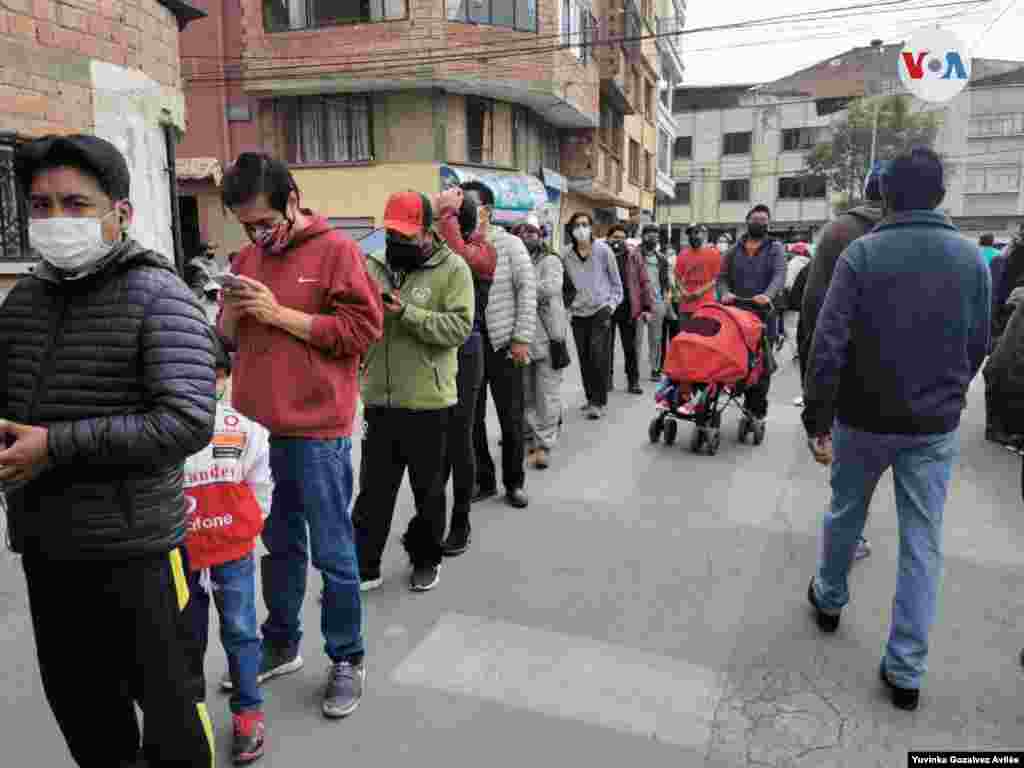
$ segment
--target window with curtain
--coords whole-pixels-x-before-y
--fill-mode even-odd
[[[493,141],[493,104],[492,100],[476,97],[466,97],[467,160],[471,163],[482,164],[491,160]]]
[[[580,62],[585,63],[590,60],[597,23],[589,5],[583,0],[560,0],[560,23],[562,44],[567,47]]]
[[[366,94],[340,94],[317,96],[278,99],[278,108],[284,112],[287,134],[289,161],[296,165],[369,161],[373,159],[370,99]]]
[[[669,156],[670,136],[663,130],[659,130],[658,135],[658,168],[662,173],[671,174]]]
[[[446,0],[447,18],[451,21],[456,21],[484,25],[505,27],[528,32],[538,32],[537,9],[537,0]]]
[[[14,146],[13,138],[2,137],[0,141],[0,262],[20,261],[35,258],[29,251],[27,232],[27,210],[21,195],[19,194],[13,168]]]
[[[317,28],[327,26],[376,22],[404,19],[408,16],[406,0],[263,0],[264,27],[267,32],[277,32]]]
[[[628,167],[630,183],[638,186],[640,183],[640,157],[641,151],[639,143],[631,138],[629,144]]]

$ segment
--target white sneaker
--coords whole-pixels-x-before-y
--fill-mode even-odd
[[[793,403],[794,407],[803,407],[804,405],[804,398],[802,397],[801,397],[794,398]]]
[[[360,585],[360,592],[367,592],[381,587],[383,583],[382,577],[376,577],[378,578],[361,580]]]

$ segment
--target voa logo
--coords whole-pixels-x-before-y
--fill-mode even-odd
[[[962,41],[953,33],[943,30],[934,29],[916,33],[904,44],[899,56],[898,69],[901,81],[906,89],[919,99],[930,102],[944,102],[952,99],[964,89],[970,80],[971,60]]]

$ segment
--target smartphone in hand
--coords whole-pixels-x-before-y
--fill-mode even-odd
[[[236,276],[230,273],[223,273],[223,274],[211,276],[211,280],[223,288],[234,290],[245,290],[247,286],[245,282],[241,280]]]

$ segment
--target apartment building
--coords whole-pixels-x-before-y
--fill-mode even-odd
[[[803,157],[808,148],[830,136],[831,126],[845,115],[844,105],[853,97],[903,93],[895,65],[900,45],[875,44],[853,49],[772,83],[677,89],[672,98],[679,134],[672,151],[676,199],[659,209],[659,223],[684,226],[693,221],[704,222],[716,233],[742,233],[745,213],[757,202],[772,207],[775,234],[788,239],[809,239],[834,215],[835,194],[822,180],[805,177]],[[1021,62],[974,58],[971,85],[946,106],[915,103],[915,108],[940,111],[942,127],[935,145],[946,161],[949,187],[944,207],[966,234],[983,231],[1007,232],[1021,217],[1022,114]]]
[[[497,191],[497,220],[510,224],[535,209],[551,227],[558,245],[567,215],[584,209],[605,223],[653,213],[655,196],[660,38],[655,0],[384,0],[330,5],[330,12],[308,0],[257,1],[197,0],[209,17],[184,35],[182,49],[191,119],[178,164],[183,226],[189,249],[213,241],[222,257],[244,243],[244,235],[219,206],[219,180],[225,165],[244,150],[264,150],[289,161],[308,205],[324,213],[336,226],[358,237],[379,227],[387,194],[407,187],[431,194],[452,183],[474,179],[486,181]],[[679,82],[681,68],[676,51],[672,82]],[[686,8],[681,0],[666,0],[673,10]]]
[[[672,176],[672,151],[678,132],[678,126],[672,112],[670,100],[673,92],[682,83],[684,69],[681,58],[681,47],[679,34],[685,26],[685,3],[680,0],[658,0],[657,38],[661,68],[657,109],[657,143],[655,181],[656,194],[655,205],[655,217],[660,206],[669,204],[674,200],[675,186]]]
[[[32,0],[8,2],[0,19],[0,299],[37,258],[28,249],[27,212],[13,178],[13,152],[19,141],[47,134],[90,132],[114,142],[125,153],[132,175],[132,195],[135,206],[134,236],[142,243],[170,257],[176,256],[172,205],[175,185],[167,179],[168,156],[173,158],[178,132],[184,128],[184,96],[181,90],[178,50],[179,30],[203,14],[182,0]]]

